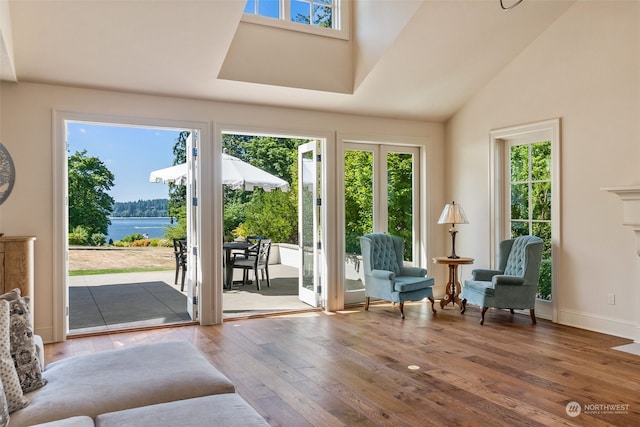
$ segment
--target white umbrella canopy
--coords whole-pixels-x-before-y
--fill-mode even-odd
[[[222,183],[234,189],[249,191],[253,191],[254,188],[261,188],[266,191],[270,191],[274,189],[278,188],[285,192],[289,190],[289,184],[282,179],[226,153],[222,153]],[[186,179],[187,171],[187,163],[152,171],[150,174],[149,182],[154,182],[184,184]]]

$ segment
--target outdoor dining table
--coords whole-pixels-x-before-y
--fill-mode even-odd
[[[224,242],[223,247],[225,254],[225,289],[232,289],[233,279],[233,272],[232,251],[237,250],[245,250],[253,246],[253,243],[245,241],[235,241],[231,242]]]

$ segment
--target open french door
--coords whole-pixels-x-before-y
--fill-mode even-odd
[[[186,143],[187,163],[187,181],[186,190],[187,220],[187,310],[192,320],[197,320],[199,315],[198,307],[201,276],[199,262],[199,239],[198,226],[200,216],[198,206],[199,185],[198,178],[198,156],[199,130],[192,130],[189,134]]]
[[[314,307],[320,306],[323,300],[322,295],[320,259],[321,253],[319,220],[320,216],[319,177],[319,158],[317,154],[318,142],[312,141],[298,147],[298,195],[299,235],[299,261],[300,265],[299,272],[299,300]]]

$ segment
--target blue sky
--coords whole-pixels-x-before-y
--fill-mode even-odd
[[[180,130],[175,130],[125,127],[79,123],[67,123],[67,138],[69,153],[73,154],[77,151],[87,150],[87,155],[98,157],[115,176],[114,186],[109,193],[117,202],[168,198],[168,187],[165,183],[149,183],[149,175],[151,171],[173,165],[173,154],[172,149]]]

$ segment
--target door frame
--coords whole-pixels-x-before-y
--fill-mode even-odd
[[[52,187],[53,219],[53,251],[52,281],[53,293],[52,307],[53,321],[52,340],[56,342],[66,340],[68,331],[68,224],[67,201],[68,183],[66,129],[66,122],[84,122],[88,123],[118,126],[179,129],[197,129],[200,133],[201,146],[206,146],[210,138],[210,123],[179,120],[170,120],[140,117],[125,116],[58,110],[53,109],[52,113],[53,133],[52,137],[53,143],[52,167],[53,173]],[[200,322],[202,324],[211,317],[205,315],[212,311],[211,299],[206,297],[210,292],[210,286],[198,286]],[[207,220],[208,213],[200,209],[201,225]],[[202,228],[196,241],[202,241]],[[198,271],[197,277],[203,277],[202,272]],[[201,270],[201,264],[197,267]]]
[[[413,263],[417,266],[428,268],[428,262],[430,254],[434,253],[432,240],[427,237],[432,235],[432,205],[431,196],[433,192],[431,185],[431,180],[427,178],[432,169],[431,162],[432,139],[427,137],[364,135],[360,134],[338,133],[337,138],[339,146],[339,157],[337,157],[337,196],[339,200],[344,201],[344,153],[350,146],[365,145],[409,147],[418,149],[418,154],[415,161],[418,166],[418,176],[413,178],[417,181],[417,193],[418,197],[414,202],[414,206],[418,205],[418,210],[415,214],[414,227]],[[336,290],[340,295],[342,308],[345,304],[344,289],[345,263],[344,259],[345,247],[345,216],[343,203],[341,202],[342,209],[338,209],[337,227],[335,231],[338,235],[336,242],[336,251],[339,258],[337,273]],[[374,180],[376,179],[374,171]]]
[[[561,123],[560,118],[547,120],[499,129],[490,130],[490,233],[490,262],[493,267],[497,262],[499,242],[507,236],[509,218],[505,199],[507,192],[505,188],[506,182],[504,175],[506,171],[506,147],[509,141],[516,141],[520,143],[537,142],[547,140],[551,141],[552,162],[551,166],[552,198],[552,302],[536,299],[536,316],[550,320],[555,323],[558,319],[559,296],[559,268],[561,261],[561,176],[560,172],[561,156]]]
[[[232,123],[216,122],[213,128],[214,141],[208,148],[212,150],[211,156],[215,159],[215,164],[221,165],[222,143],[222,134],[235,134],[254,135],[315,140],[320,141],[320,154],[322,158],[320,174],[321,179],[320,190],[323,200],[320,211],[321,237],[323,244],[327,242],[337,242],[338,236],[336,229],[336,177],[335,170],[329,170],[326,159],[335,159],[336,153],[335,133],[331,132],[285,128],[280,128]],[[338,266],[341,261],[335,251],[323,251],[323,256],[320,257],[318,265],[324,283],[323,298],[327,299],[319,304],[327,311],[335,311],[343,308],[342,298],[336,290]],[[223,212],[222,205],[223,201],[222,183],[210,202],[217,208],[211,210],[212,214],[209,224],[201,223],[202,238],[212,237],[213,242],[222,242],[224,238],[223,231]],[[219,298],[216,303],[215,311],[219,318],[216,323],[222,323],[223,317],[222,296],[223,292],[222,261],[224,256],[222,245],[213,246],[211,259],[201,259],[201,264],[207,263],[219,272],[213,279],[218,284],[214,284],[215,291]],[[205,227],[214,227],[209,234],[204,232]],[[202,193],[207,192],[204,186],[207,182],[203,182]]]

